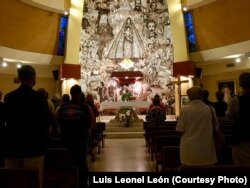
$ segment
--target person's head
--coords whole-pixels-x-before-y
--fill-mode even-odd
[[[157,33],[153,31],[149,31],[148,36],[148,38],[154,41],[157,37]]]
[[[101,2],[96,2],[96,10],[100,10],[101,6]]]
[[[82,95],[82,91],[80,86],[76,84],[72,86],[70,90],[70,94],[73,101],[74,100],[81,101]]]
[[[166,45],[169,46],[170,46],[171,42],[171,40],[172,39],[168,38],[166,40]]]
[[[153,99],[153,105],[155,106],[159,106],[161,101],[161,100],[160,96],[156,94]]]
[[[32,66],[28,65],[23,65],[22,67],[18,69],[18,77],[21,83],[21,84],[30,85],[28,86],[33,87],[36,83],[36,73],[35,69]]]
[[[63,104],[64,103],[68,103],[70,100],[70,95],[68,94],[63,94],[62,99]]]
[[[205,90],[205,88],[202,92],[202,98],[204,99],[208,99],[209,95],[209,94],[208,90]]]
[[[141,10],[141,0],[135,0],[135,5],[134,10],[139,11]]]
[[[152,11],[156,11],[157,10],[157,6],[156,2],[151,2],[150,7]]]
[[[197,99],[201,99],[203,93],[201,88],[197,86],[195,86],[191,87],[191,88],[187,90],[187,94],[189,98],[190,101]]]
[[[241,73],[239,77],[239,86],[244,90],[250,90],[250,72],[243,72],[245,73]]]
[[[155,31],[156,29],[156,22],[154,20],[150,20],[147,24],[147,29],[151,32]]]
[[[86,95],[85,99],[87,103],[93,105],[94,104],[94,100],[93,95],[89,93],[89,94]]]
[[[217,92],[216,93],[216,97],[218,101],[223,101],[224,97],[224,93],[219,91]]]
[[[39,88],[38,87],[37,92],[42,95],[47,99],[48,99],[48,93],[45,88]]]
[[[127,18],[126,23],[128,25],[132,24],[131,23],[131,18]]]

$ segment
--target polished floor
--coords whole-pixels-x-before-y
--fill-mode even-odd
[[[153,160],[152,162],[149,154],[147,151],[144,138],[127,138],[123,139],[105,139],[105,146],[101,149],[101,153],[96,155],[95,162],[89,161],[89,170],[93,172],[151,172],[155,169]]]

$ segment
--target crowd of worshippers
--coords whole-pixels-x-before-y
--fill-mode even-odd
[[[208,99],[209,95],[209,91],[205,89],[202,89],[202,96],[199,98],[207,105],[208,105],[212,106],[215,110],[216,116],[221,125],[222,124],[228,119],[227,113],[229,109],[229,103],[228,103],[224,100],[225,96],[224,92],[218,90],[215,94],[216,98],[216,102],[213,102]],[[166,108],[160,96],[161,95],[156,94],[153,98],[146,115],[146,121],[150,122],[150,125],[155,126],[153,125],[159,126],[157,125],[161,126],[164,125],[164,121],[166,120]],[[187,105],[190,101],[190,97],[188,101],[185,102],[188,103],[184,105]],[[232,99],[237,96],[232,96]]]
[[[179,116],[177,119],[177,123],[176,130],[180,137],[180,162],[184,165],[210,165],[217,164],[219,159],[215,145],[214,136],[214,132],[219,133],[222,128],[227,125],[228,120],[233,120],[234,124],[232,128],[232,152],[231,152],[233,164],[243,166],[250,166],[250,120],[249,116],[250,104],[250,72],[242,72],[239,77],[239,85],[241,88],[241,94],[237,96],[232,96],[228,104],[225,100],[225,93],[219,91],[215,93],[217,100],[218,101],[212,102],[208,99],[209,95],[209,91],[198,86],[194,86],[187,90],[187,94],[189,99],[189,104],[181,108]],[[160,98],[157,94],[152,101],[152,104],[147,113],[146,118],[149,126],[164,126],[164,121],[166,121],[166,116],[162,107]]]
[[[99,114],[95,107],[92,95],[85,96],[79,85],[72,86],[70,90],[70,95],[63,95],[61,104],[48,100],[48,93],[46,89],[40,88],[37,90],[32,89],[36,83],[36,71],[31,65],[25,65],[16,71],[21,84],[18,88],[4,95],[4,102],[0,104],[0,137],[1,141],[4,141],[4,148],[1,148],[0,158],[4,158],[3,165],[7,168],[37,168],[39,172],[39,178],[40,188],[42,188],[43,180],[43,172],[45,151],[48,146],[48,141],[52,138],[60,135],[61,140],[68,150],[74,160],[74,164],[77,169],[78,183],[79,187],[87,187],[88,171],[86,160],[89,139],[91,132],[95,125],[95,119]],[[232,152],[234,164],[241,165],[250,165],[250,119],[248,114],[250,106],[250,72],[245,72],[239,75],[239,85],[242,89],[241,95],[233,98],[229,104],[225,104],[222,99],[222,95],[219,91],[216,94],[218,102],[210,103],[208,99],[209,92],[197,86],[194,86],[187,90],[187,93],[190,103],[181,109],[177,122],[176,130],[180,136],[180,155],[181,163],[187,165],[209,165],[217,163],[217,158],[212,134],[214,128],[217,132],[220,127],[218,121],[219,118],[231,118],[235,120],[235,126],[233,130],[233,143]],[[154,126],[163,124],[162,122],[166,121],[166,113],[162,107],[160,98],[156,94],[146,116],[146,120]],[[211,121],[215,116],[215,124]],[[3,94],[0,92],[0,100]]]
[[[70,90],[70,95],[64,94],[61,101],[55,98],[49,99],[48,93],[45,88],[33,89],[36,83],[36,71],[31,65],[25,65],[17,70],[19,80],[21,84],[17,89],[5,94],[3,102],[0,103],[0,139],[2,148],[0,153],[1,167],[12,168],[37,168],[39,177],[39,187],[43,188],[43,173],[45,153],[51,142],[55,140],[60,140],[61,144],[67,148],[73,160],[74,166],[77,170],[77,183],[78,187],[87,187],[88,179],[88,175],[87,154],[91,133],[96,123],[96,119],[99,115],[99,111],[95,108],[93,96],[89,94],[85,96],[79,85],[72,86]],[[0,101],[3,95],[0,91]]]

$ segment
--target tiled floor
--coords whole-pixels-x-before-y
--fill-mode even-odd
[[[151,160],[149,154],[146,149],[145,142],[144,138],[128,138],[124,139],[105,139],[105,145],[103,149],[102,147],[101,153],[96,156],[96,160],[93,162],[89,162],[89,170],[93,172],[149,172],[154,171],[154,164]]]

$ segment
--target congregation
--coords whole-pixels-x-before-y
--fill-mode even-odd
[[[89,152],[91,144],[91,138],[96,127],[96,119],[100,114],[94,103],[93,95],[83,93],[79,85],[73,85],[70,90],[70,95],[66,94],[62,95],[62,102],[53,101],[48,98],[48,92],[43,87],[36,90],[32,89],[36,83],[36,71],[32,66],[26,65],[18,69],[18,74],[21,84],[17,89],[6,94],[4,98],[4,102],[1,102],[1,120],[0,124],[1,132],[1,152],[1,166],[11,168],[37,168],[39,176],[39,187],[42,188],[44,181],[45,156],[48,148],[58,146],[66,148],[71,159],[71,166],[74,171],[75,182],[78,187],[88,187],[88,171],[87,156]],[[224,94],[220,91],[216,92],[216,96],[218,101],[214,102],[209,101],[209,92],[198,86],[194,86],[188,89],[187,93],[189,100],[189,104],[183,107],[173,129],[178,136],[178,140],[175,144],[178,149],[178,165],[193,166],[207,166],[225,164],[248,166],[250,161],[249,156],[249,144],[250,138],[247,133],[249,132],[249,119],[247,116],[248,107],[250,104],[249,98],[250,84],[250,73],[244,72],[239,77],[239,84],[242,89],[242,94],[239,96],[233,96],[229,104],[224,101]],[[152,159],[158,160],[159,154],[153,142],[152,136],[149,130],[158,127],[170,127],[166,122],[166,111],[159,95],[156,94],[152,100],[152,103],[147,111],[144,124],[146,146],[151,153]],[[223,161],[223,154],[219,156],[213,136],[214,132],[220,132],[227,126],[229,120],[233,120],[234,124],[230,133],[230,142],[228,142],[228,135],[224,135],[223,140],[227,145],[230,150],[231,161]],[[169,137],[169,133],[165,132],[162,136]],[[162,145],[169,144],[169,140]],[[162,167],[160,171],[167,170]],[[222,152],[226,151],[221,148]]]

